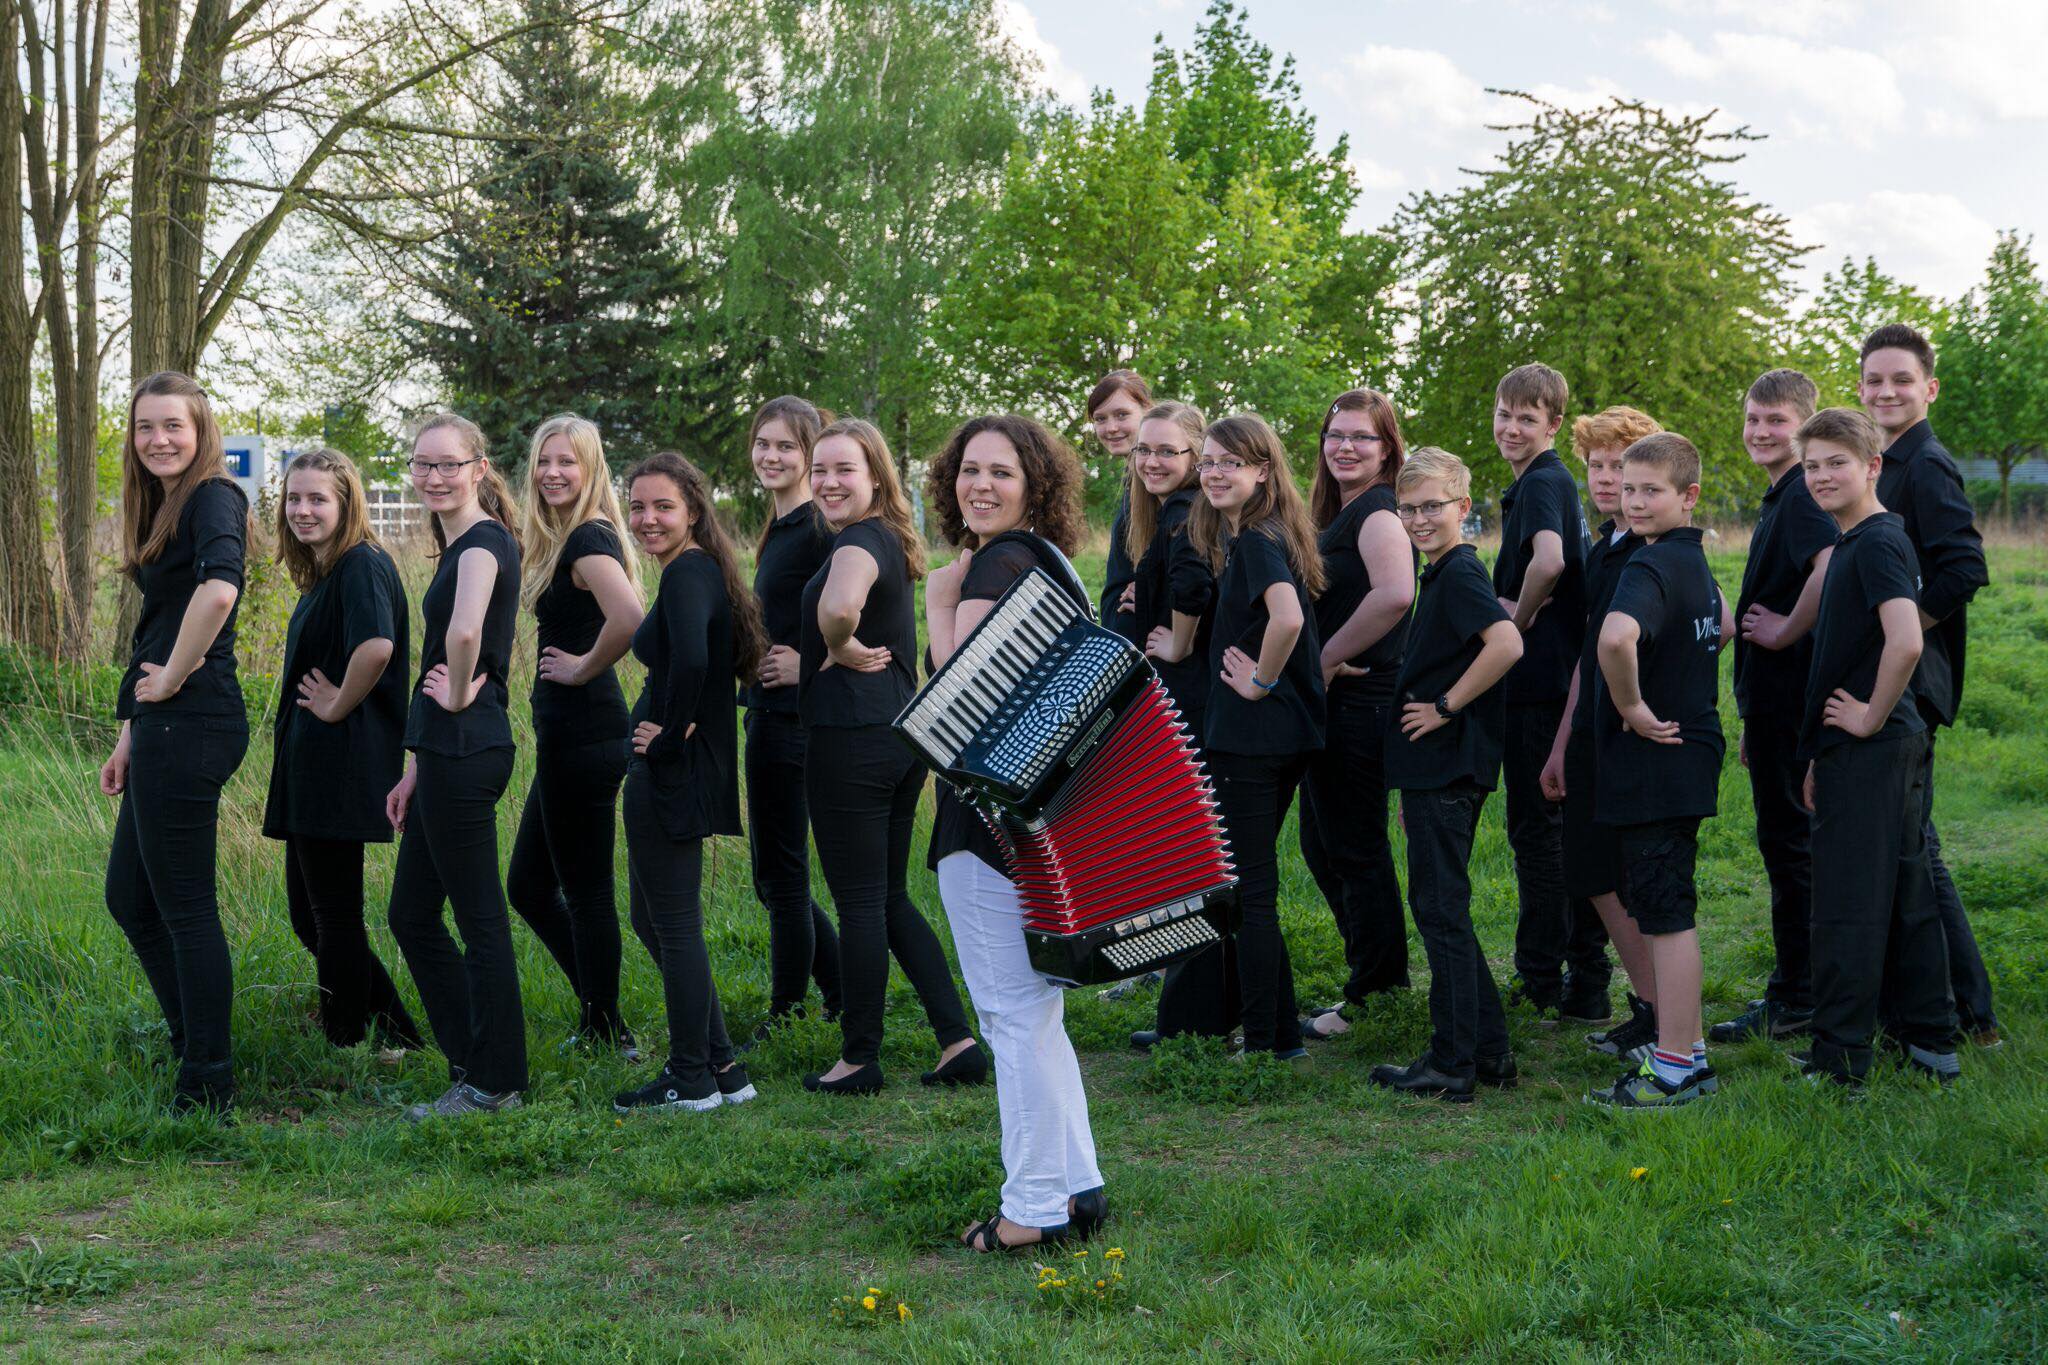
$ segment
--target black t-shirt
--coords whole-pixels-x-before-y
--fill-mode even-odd
[[[1828,749],[1855,739],[1845,730],[1823,725],[1824,706],[1835,690],[1846,689],[1851,696],[1868,702],[1875,684],[1884,643],[1884,632],[1878,609],[1882,603],[1900,598],[1921,602],[1914,549],[1898,514],[1886,512],[1870,516],[1840,536],[1827,568],[1813,639],[1814,653],[1802,714],[1799,756],[1811,759]],[[1876,738],[1891,738],[1923,731],[1928,726],[1917,695],[1918,673],[1907,685]]]
[[[288,628],[274,734],[274,756],[263,831],[268,838],[298,836],[339,841],[390,842],[394,833],[384,813],[384,798],[402,777],[404,732],[408,702],[408,607],[399,573],[389,554],[372,542],[353,546],[297,601]],[[315,668],[338,687],[357,648],[377,638],[392,642],[392,657],[367,695],[340,723],[327,723],[299,704],[298,683]]]
[[[125,720],[152,714],[246,715],[246,705],[238,682],[235,643],[240,594],[202,660],[174,697],[162,702],[138,703],[133,696],[144,662],[161,665],[169,660],[193,594],[200,583],[216,579],[242,588],[248,504],[239,487],[227,479],[209,479],[193,489],[180,513],[176,531],[155,560],[140,567],[137,578],[143,601],[132,639],[130,662],[119,688],[116,717]]]
[[[533,603],[537,628],[536,654],[551,646],[573,655],[584,655],[594,646],[604,626],[605,616],[595,594],[574,584],[571,570],[581,558],[607,555],[631,572],[616,530],[605,520],[590,520],[572,530],[565,541],[549,585]],[[536,743],[542,746],[573,745],[623,738],[629,733],[628,714],[621,685],[611,667],[579,687],[535,678],[531,699]]]
[[[1597,638],[1623,567],[1644,542],[1632,532],[1624,531],[1616,538],[1614,521],[1602,524],[1587,552],[1585,572],[1589,607],[1579,664],[1579,690],[1571,721],[1572,730],[1591,730],[1599,666],[1597,656]]]
[[[1898,514],[1917,559],[1920,607],[1938,622],[1928,633],[1912,686],[1923,717],[1930,725],[1952,725],[1958,712],[1964,681],[1967,638],[1966,604],[1989,580],[1982,542],[1959,470],[1924,418],[1885,449],[1878,487],[1879,501],[1887,511]]]
[[[632,765],[645,768],[654,788],[656,814],[669,838],[678,840],[741,832],[738,780],[737,716],[725,684],[734,676],[734,624],[723,576],[715,560],[699,547],[680,554],[663,569],[656,598],[633,638],[633,653],[647,667],[646,682],[631,718],[634,726],[649,720],[663,727],[644,756],[634,755]]]
[[[507,679],[516,630],[520,593],[520,558],[517,544],[508,528],[487,515],[445,548],[438,560],[435,573],[422,599],[423,629],[419,681],[435,666],[447,664],[446,635],[455,602],[460,556],[476,548],[493,556],[498,567],[482,625],[477,671],[486,678],[472,702],[460,712],[448,712],[415,685],[405,732],[405,747],[459,758],[489,749],[514,746],[507,713]]]
[[[1631,616],[1641,629],[1635,648],[1641,698],[1660,720],[1678,722],[1680,745],[1664,745],[1624,730],[1602,673],[1598,678],[1593,730],[1599,772],[1595,819],[1616,826],[1715,814],[1724,743],[1717,710],[1722,599],[1705,557],[1701,530],[1681,526],[1639,547],[1618,574],[1607,614]]]
[[[1198,745],[1214,677],[1209,663],[1216,581],[1207,559],[1194,547],[1185,529],[1197,489],[1182,489],[1163,500],[1153,538],[1135,567],[1136,601],[1131,637],[1141,651],[1155,627],[1171,628],[1173,611],[1199,619],[1189,656],[1177,663],[1150,660]]]
[[[1262,523],[1248,528],[1231,540],[1217,584],[1216,607],[1208,655],[1212,681],[1204,719],[1203,749],[1242,755],[1280,755],[1318,752],[1324,745],[1326,700],[1320,665],[1320,645],[1311,600],[1291,567],[1276,527]],[[1263,594],[1274,584],[1291,585],[1304,618],[1300,633],[1273,689],[1257,702],[1245,699],[1221,679],[1225,651],[1234,646],[1249,655],[1257,666],[1269,617]]]
[[[891,724],[915,693],[918,654],[912,582],[901,542],[893,530],[873,516],[843,529],[834,539],[832,552],[852,548],[871,555],[879,570],[862,609],[855,638],[867,647],[887,647],[892,657],[882,672],[864,673],[837,666],[824,668],[828,652],[818,621],[818,606],[831,569],[829,556],[802,590],[799,626],[799,713],[806,726],[854,727]]]
[[[1751,539],[1735,613],[1738,629],[1733,643],[1733,691],[1742,717],[1770,715],[1789,725],[1803,709],[1805,685],[1813,654],[1811,632],[1789,648],[1773,651],[1745,641],[1738,626],[1752,605],[1760,605],[1779,615],[1789,614],[1801,596],[1815,557],[1834,543],[1839,531],[1832,517],[1818,507],[1807,487],[1801,467],[1796,465],[1765,492]]]
[[[1483,648],[1482,635],[1488,627],[1508,619],[1472,545],[1461,543],[1423,568],[1397,685],[1396,705],[1436,702],[1466,673]],[[1392,717],[1385,736],[1385,782],[1391,790],[1430,790],[1468,781],[1490,791],[1497,783],[1503,752],[1506,721],[1504,686],[1499,683],[1468,703],[1442,727],[1413,741],[1401,730],[1399,714]]]
[[[1326,644],[1350,618],[1373,587],[1366,564],[1358,552],[1358,539],[1367,518],[1377,511],[1393,513],[1397,500],[1390,484],[1376,484],[1345,504],[1319,535],[1319,547],[1326,575],[1326,588],[1315,604],[1319,638]],[[1405,616],[1379,640],[1345,662],[1369,670],[1364,676],[1339,678],[1329,689],[1332,703],[1347,699],[1383,704],[1393,698],[1409,621]],[[1411,548],[1411,576],[1416,572],[1421,557]]]
[[[1586,619],[1584,557],[1587,536],[1577,483],[1553,451],[1542,452],[1501,496],[1502,545],[1492,571],[1495,596],[1518,601],[1539,531],[1554,531],[1562,542],[1564,568],[1550,596],[1525,633],[1523,656],[1503,681],[1509,705],[1554,701],[1567,695],[1572,669],[1579,656]]]
[[[799,646],[801,605],[805,587],[830,556],[834,535],[814,502],[807,501],[771,523],[758,556],[753,585],[762,613],[769,644],[795,649]],[[771,689],[754,682],[742,690],[741,701],[751,709],[784,714],[797,714],[799,686],[795,685]]]
[[[1117,606],[1124,589],[1134,580],[1136,568],[1129,555],[1126,540],[1128,524],[1129,488],[1126,482],[1112,525],[1105,569],[1105,581],[1098,618],[1102,625],[1143,648],[1145,637],[1137,632],[1132,614],[1118,612]]]

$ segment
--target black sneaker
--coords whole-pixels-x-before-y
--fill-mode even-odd
[[[521,1092],[509,1091],[496,1094],[485,1092],[463,1081],[458,1081],[434,1101],[412,1105],[403,1113],[406,1122],[417,1123],[433,1118],[448,1118],[477,1113],[499,1113],[523,1108]]]
[[[718,1086],[712,1085],[707,1092],[700,1092],[686,1087],[665,1070],[645,1086],[617,1094],[614,1099],[614,1109],[621,1114],[647,1110],[701,1113],[716,1109],[725,1101]]]
[[[1440,1099],[1454,1103],[1469,1103],[1474,1097],[1475,1081],[1455,1077],[1434,1067],[1429,1057],[1424,1055],[1405,1067],[1383,1064],[1373,1068],[1369,1076],[1372,1083],[1399,1093]]]
[[[757,1098],[758,1092],[752,1083],[743,1064],[736,1061],[723,1070],[714,1072],[714,1078],[722,1103],[728,1105],[742,1104]]]
[[[1732,1044],[1759,1037],[1775,1039],[1806,1035],[1811,1032],[1812,1009],[1796,1009],[1776,1001],[1760,999],[1753,1000],[1744,1012],[1732,1019],[1715,1024],[1709,1030],[1708,1041],[1713,1043]]]
[[[1129,1046],[1134,1050],[1141,1052],[1149,1052],[1161,1039],[1161,1034],[1156,1030],[1140,1030],[1132,1033],[1129,1039]]]
[[[1710,1068],[1697,1068],[1676,1084],[1667,1082],[1657,1075],[1651,1063],[1645,1060],[1638,1071],[1622,1076],[1610,1087],[1589,1092],[1585,1097],[1586,1103],[1621,1111],[1642,1112],[1666,1112],[1697,1101],[1714,1092],[1718,1087]]]
[[[1931,1079],[1944,1086],[1953,1085],[1961,1079],[1959,1060],[1955,1051],[1936,1053],[1914,1046],[1909,1046],[1899,1050],[1896,1056],[1897,1063],[1907,1074]]]
[[[1099,992],[1099,998],[1108,1001],[1121,1001],[1135,998],[1142,994],[1157,990],[1163,985],[1164,971],[1151,971],[1115,984]]]
[[[1587,1045],[1596,1052],[1633,1061],[1645,1061],[1657,1038],[1655,1007],[1629,992],[1630,1018],[1614,1029],[1590,1033],[1586,1037]]]
[[[1581,988],[1574,983],[1567,986],[1557,1005],[1558,1016],[1562,1022],[1584,1025],[1593,1025],[1607,1022],[1613,1015],[1611,997],[1605,984],[1596,989]]]

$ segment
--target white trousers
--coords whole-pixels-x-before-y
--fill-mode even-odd
[[[1019,1226],[1047,1228],[1067,1222],[1067,1198],[1102,1186],[1077,1057],[1063,1026],[1064,993],[1034,970],[1028,958],[1015,886],[971,853],[957,852],[942,858],[938,868],[939,887],[967,988],[994,1063],[1006,1179],[1001,1192],[1001,1215]]]

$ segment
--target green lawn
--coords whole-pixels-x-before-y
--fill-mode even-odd
[[[1151,1009],[1069,995],[1115,1220],[1080,1272],[1091,1283],[1109,1245],[1124,1249],[1124,1296],[1108,1305],[1043,1290],[1029,1258],[975,1257],[951,1245],[959,1227],[991,1210],[1000,1175],[994,1093],[929,1094],[913,1083],[932,1051],[907,986],[891,991],[887,1093],[868,1103],[806,1097],[796,1078],[835,1055],[836,1031],[817,1023],[782,1036],[752,1059],[762,1101],[702,1118],[616,1120],[607,1101],[635,1070],[557,1049],[575,1014],[565,982],[523,928],[517,930],[536,1076],[528,1109],[508,1118],[407,1129],[396,1111],[444,1084],[438,1053],[381,1070],[365,1050],[333,1052],[311,1028],[312,966],[287,928],[278,848],[256,835],[269,752],[262,738],[229,791],[221,879],[237,970],[236,1046],[246,1106],[239,1123],[169,1119],[154,1005],[99,896],[112,809],[92,788],[104,732],[89,722],[0,714],[0,1351],[27,1358],[243,1356],[505,1360],[890,1357],[995,1360],[1192,1354],[1242,1360],[1493,1359],[2038,1360],[2048,1355],[2048,980],[2048,730],[2036,698],[2048,671],[2048,551],[2005,546],[1973,614],[1965,724],[1942,742],[1940,810],[1947,848],[1998,986],[2006,1049],[1965,1055],[1966,1083],[1947,1092],[1886,1075],[1860,1106],[1786,1082],[1781,1049],[1759,1044],[1717,1053],[1721,1097],[1677,1116],[1617,1117],[1579,1102],[1612,1069],[1570,1031],[1513,1020],[1525,1084],[1466,1108],[1395,1100],[1365,1083],[1371,1062],[1412,1057],[1427,1032],[1420,989],[1388,1002],[1301,1075],[1189,1044],[1140,1059],[1122,1045]],[[1746,781],[1731,759],[1700,867],[1710,1017],[1723,1018],[1760,989],[1770,961],[1766,887],[1753,847]],[[765,1007],[766,921],[748,892],[744,844],[721,839],[710,861],[713,965],[736,1027]],[[1338,938],[1296,854],[1283,865],[1283,914],[1304,1000],[1332,999],[1340,980]],[[1512,873],[1494,800],[1475,853],[1475,915],[1503,980],[1514,915]],[[627,1011],[657,1056],[662,1032],[657,974],[628,934]],[[916,894],[944,930],[919,838]],[[372,903],[389,883],[390,849],[372,856]],[[857,1301],[871,1286],[891,1320],[871,1323]],[[1732,592],[1740,562],[1721,555],[1716,568]],[[507,849],[519,802],[501,812]]]

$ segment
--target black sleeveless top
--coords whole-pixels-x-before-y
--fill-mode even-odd
[[[593,592],[576,586],[572,574],[574,565],[585,557],[607,555],[632,572],[615,529],[605,520],[589,520],[572,530],[565,541],[548,586],[533,603],[537,625],[536,662],[540,651],[552,646],[574,656],[587,653],[595,644],[606,622],[602,608]],[[530,695],[536,744],[569,746],[629,737],[630,723],[622,689],[613,668],[578,687],[536,678]]]

